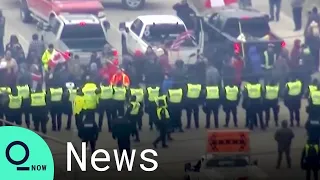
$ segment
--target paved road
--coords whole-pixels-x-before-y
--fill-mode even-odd
[[[88,167],[88,172],[78,174],[78,179],[87,179],[91,178],[96,180],[108,177],[115,177],[123,179],[141,178],[146,179],[181,179],[183,175],[182,167],[185,162],[197,160],[200,156],[204,154],[205,146],[205,141],[204,116],[201,112],[201,128],[198,130],[192,129],[183,133],[173,134],[175,141],[169,144],[170,149],[158,149],[159,156],[158,159],[160,163],[159,169],[153,173],[143,173],[135,168],[135,171],[130,173],[117,173],[112,171],[105,173],[93,173]],[[276,145],[273,140],[273,136],[275,129],[273,125],[265,132],[258,130],[253,131],[250,135],[251,139],[252,157],[259,160],[259,164],[264,171],[268,173],[270,179],[291,178],[302,179],[299,167],[299,161],[300,151],[306,137],[305,132],[302,128],[295,128],[296,137],[293,143],[295,149],[292,153],[294,166],[292,170],[283,169],[279,170],[274,170]],[[10,34],[17,34],[25,50],[33,32],[36,32],[34,25],[27,25],[20,22],[18,4],[13,0],[1,0],[0,4],[7,18],[6,41]],[[128,20],[142,14],[161,14],[172,13],[171,6],[177,1],[171,0],[162,1],[160,0],[154,0],[147,5],[145,10],[137,12],[135,11],[126,11],[119,9],[119,5],[108,4],[106,11],[110,22],[116,27],[120,21]],[[291,19],[291,14],[289,4],[284,4],[280,22],[271,25],[281,36],[286,37],[289,35],[300,35],[292,32],[293,26]],[[64,170],[66,169],[65,162],[65,145],[59,145],[50,140],[47,140],[50,145],[55,158],[56,166]],[[144,122],[145,126],[141,134],[142,143],[133,145],[139,150],[152,147],[151,142],[156,136],[156,132],[149,132],[146,126],[147,122],[145,117]],[[100,136],[98,144],[98,148],[104,148],[108,150],[116,147],[116,143],[104,129]],[[109,42],[120,50],[120,37],[116,29],[111,29],[109,35]],[[64,131],[58,134],[50,132],[49,135],[65,141],[71,141],[73,138],[72,132]],[[267,1],[255,0],[253,2],[254,6],[263,11],[268,12]],[[56,179],[70,179],[73,173],[61,174],[58,169]],[[288,114],[287,109],[281,105],[281,110],[280,115],[281,119],[288,119]],[[239,107],[239,114],[240,126],[243,127],[244,123],[244,111]],[[306,117],[303,105],[302,110],[302,120],[305,121]],[[224,115],[221,110],[220,123],[224,123]],[[288,41],[288,45],[291,46],[292,41]],[[49,128],[51,123],[47,123]],[[183,118],[185,123],[185,115]]]

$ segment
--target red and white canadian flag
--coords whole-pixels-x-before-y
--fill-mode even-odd
[[[50,68],[54,68],[57,64],[62,63],[64,63],[68,61],[69,59],[70,61],[70,53],[68,52],[62,52],[57,50],[53,50],[55,51],[53,52],[51,57],[48,63],[48,65]]]
[[[205,3],[205,7],[209,8],[220,7],[227,6],[231,4],[236,3],[239,1],[237,0],[206,0]]]

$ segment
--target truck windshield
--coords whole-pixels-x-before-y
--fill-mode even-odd
[[[232,18],[233,19],[228,19],[224,26],[222,31],[225,32],[233,37],[238,37],[240,34],[239,24],[239,20],[240,20],[241,29],[243,34],[247,36],[250,36],[254,38],[260,38],[270,33],[270,28],[267,19],[263,17],[258,17],[256,18],[250,18],[238,19]]]
[[[150,25],[145,28],[142,38],[147,42],[151,44],[157,44],[157,43],[168,46],[171,46],[172,44],[177,38],[181,33],[186,32],[186,29],[184,25],[180,24],[157,24],[155,25]],[[186,38],[185,42],[180,45],[183,46],[194,46],[194,44],[193,39],[187,38]]]
[[[103,29],[103,27],[99,24],[91,24],[81,25],[77,24],[75,25],[65,25],[61,34],[61,35],[60,39],[71,49],[78,49],[82,50],[89,49],[94,49],[101,48],[105,45],[106,41],[105,35]]]

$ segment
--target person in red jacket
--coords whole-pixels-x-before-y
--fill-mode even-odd
[[[238,53],[235,53],[233,57],[231,59],[231,66],[234,68],[235,72],[234,83],[238,85],[239,86],[241,85],[243,69],[244,67],[244,63],[242,59]]]
[[[110,85],[115,85],[121,83],[123,86],[128,87],[130,84],[130,80],[129,76],[125,73],[123,69],[119,69],[116,74],[113,75],[110,81]]]

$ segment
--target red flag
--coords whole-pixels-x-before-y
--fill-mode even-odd
[[[205,7],[207,8],[220,7],[227,6],[231,4],[236,3],[239,1],[237,0],[206,0],[205,3]]]
[[[48,64],[50,68],[54,68],[57,64],[62,63],[64,63],[68,61],[69,59],[70,61],[70,53],[68,52],[63,52],[55,50],[53,51],[55,52],[53,52],[51,57],[48,63]]]
[[[173,50],[178,50],[180,48],[181,44],[185,42],[185,40],[191,37],[192,35],[192,31],[190,30],[185,32],[184,32],[179,35],[176,39],[177,40],[174,40],[170,48]]]

